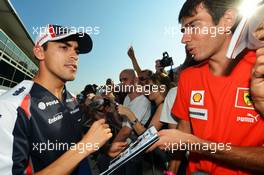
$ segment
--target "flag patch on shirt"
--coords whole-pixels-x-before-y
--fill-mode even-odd
[[[235,107],[237,108],[250,109],[254,110],[253,103],[250,95],[249,88],[237,88],[236,97]]]
[[[189,110],[189,115],[192,119],[193,118],[204,120],[208,120],[208,111],[207,109],[193,108],[190,107]]]

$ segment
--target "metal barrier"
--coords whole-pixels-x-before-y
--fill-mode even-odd
[[[13,81],[9,79],[5,78],[1,76],[0,77],[0,86],[9,87],[10,88],[18,84],[18,82]]]

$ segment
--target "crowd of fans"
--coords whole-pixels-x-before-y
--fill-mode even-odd
[[[155,60],[155,72],[151,70],[147,69],[142,70],[137,61],[133,47],[131,46],[127,53],[133,65],[133,69],[128,69],[122,70],[119,76],[120,82],[116,85],[111,78],[107,78],[105,84],[100,86],[93,84],[87,84],[77,97],[83,112],[83,118],[87,126],[90,126],[93,121],[104,118],[110,126],[114,137],[96,154],[92,158],[96,158],[98,167],[101,173],[108,168],[111,159],[117,155],[149,127],[154,125],[157,130],[169,128],[176,128],[178,122],[169,114],[176,95],[177,94],[173,93],[176,89],[178,75],[180,71],[196,63],[190,54],[187,54],[183,64],[176,68],[172,69],[173,62],[167,65],[172,67],[167,72],[159,60]],[[117,174],[142,174],[143,170],[143,164],[148,164],[149,170],[144,169],[144,171],[149,171],[162,172],[175,167],[175,162],[172,154],[166,152],[159,149],[157,149],[151,153],[146,153],[142,156],[138,156],[132,160],[122,168],[118,170]],[[183,168],[179,174],[184,173],[185,171]],[[162,112],[165,119],[161,120]],[[169,106],[163,103],[170,104]]]

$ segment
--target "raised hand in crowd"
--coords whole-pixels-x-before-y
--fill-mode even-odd
[[[129,58],[134,59],[136,58],[135,55],[133,47],[131,46],[128,50],[127,55],[128,53]]]
[[[136,58],[134,50],[132,46],[128,49],[127,53],[132,62],[134,70],[137,72],[138,75],[141,71],[141,69],[137,61],[137,58]]]

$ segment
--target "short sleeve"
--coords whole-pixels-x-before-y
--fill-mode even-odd
[[[188,90],[186,85],[184,86],[186,79],[185,80],[181,74],[178,82],[178,86],[176,98],[173,105],[171,112],[174,118],[180,119],[184,120],[189,121],[188,101],[188,93],[187,95]]]
[[[171,110],[175,100],[177,92],[177,87],[170,89],[164,101],[164,102],[161,113],[160,120],[162,122],[172,124],[176,124],[178,123],[171,114]]]

